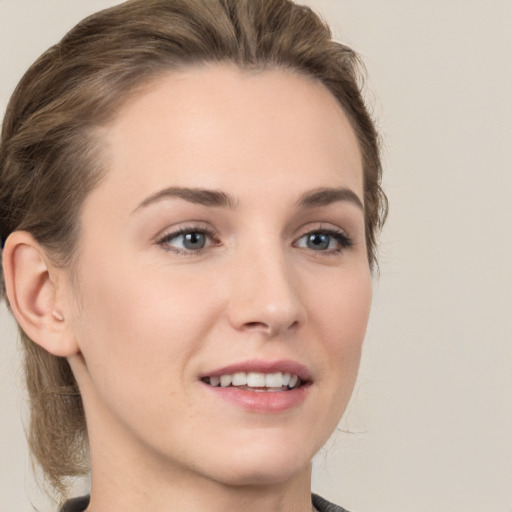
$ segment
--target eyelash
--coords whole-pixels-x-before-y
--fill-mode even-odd
[[[174,252],[179,255],[192,256],[202,253],[211,246],[220,245],[213,230],[200,226],[191,226],[185,226],[175,231],[166,234],[157,240],[157,245],[161,246],[164,250]],[[321,255],[324,256],[336,255],[353,246],[354,244],[352,238],[342,231],[330,228],[324,228],[320,227],[306,232],[296,239],[293,244],[294,246],[305,237],[313,235],[326,235],[333,238],[339,245],[336,249],[320,250],[316,251],[310,248],[310,252],[317,253],[315,256]],[[210,242],[210,246],[198,249],[187,249],[185,250],[171,246],[170,242],[180,236],[186,235],[192,233],[196,233],[204,235]]]
[[[354,245],[353,239],[344,232],[343,231],[330,228],[320,228],[322,227],[308,231],[300,236],[295,243],[304,238],[313,235],[326,235],[333,238],[339,245],[337,248],[333,249],[314,251],[316,250],[311,249],[311,252],[316,253],[315,256],[326,256],[337,255],[348,249]]]
[[[217,245],[218,243],[215,239],[215,234],[213,230],[200,226],[184,226],[177,230],[166,234],[159,239],[158,238],[157,244],[167,251],[171,251],[181,255],[192,256],[203,252],[207,248],[195,249],[187,249],[185,250],[170,246],[169,242],[180,236],[192,233],[197,233],[205,235],[210,240],[214,242],[210,245]]]

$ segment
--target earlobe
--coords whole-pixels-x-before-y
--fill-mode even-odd
[[[3,252],[3,264],[7,297],[13,313],[24,332],[36,343],[49,352],[57,356],[66,357],[78,352],[77,343],[69,325],[66,321],[62,310],[65,305],[63,299],[59,296],[57,282],[59,275],[59,270],[52,266],[45,250],[28,232],[16,231],[7,238]]]

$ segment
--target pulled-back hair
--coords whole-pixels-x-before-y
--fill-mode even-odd
[[[283,68],[317,79],[334,95],[346,114],[359,142],[363,163],[365,225],[369,266],[374,268],[376,261],[376,236],[386,217],[387,203],[381,188],[381,166],[377,133],[362,96],[361,64],[356,54],[348,47],[333,41],[328,27],[307,7],[297,5],[288,0],[132,0],[86,18],[39,58],[22,78],[9,103],[2,128],[0,151],[0,235],[3,241],[15,230],[27,230],[46,249],[56,264],[66,268],[72,268],[80,232],[79,218],[82,202],[106,172],[101,157],[101,140],[97,135],[97,128],[105,125],[128,99],[161,75],[175,69],[215,62],[231,62],[243,69]],[[62,492],[66,478],[87,473],[87,434],[81,396],[67,360],[50,354],[36,344],[20,329],[25,352],[25,370],[30,403],[30,422],[28,437],[31,451],[51,484]],[[1,295],[6,294],[2,274]]]

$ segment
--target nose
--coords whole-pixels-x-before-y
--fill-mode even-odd
[[[238,257],[232,277],[228,313],[230,323],[237,331],[254,332],[260,333],[270,338],[285,334],[296,329],[306,321],[307,313],[300,292],[300,282],[291,262],[286,259],[283,249],[264,250],[260,245],[259,249]]]

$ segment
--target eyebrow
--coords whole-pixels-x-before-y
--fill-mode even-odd
[[[238,206],[238,201],[231,195],[221,191],[197,188],[175,187],[169,187],[153,194],[141,202],[131,213],[134,213],[164,199],[175,198],[179,198],[189,202],[209,207],[214,207],[234,209]],[[313,208],[325,206],[336,202],[347,201],[357,206],[359,209],[364,210],[363,204],[358,196],[351,189],[343,187],[339,188],[332,188],[325,187],[312,190],[305,193],[300,197],[296,204],[300,208]]]
[[[144,208],[156,202],[170,198],[179,198],[192,203],[203,205],[209,207],[216,207],[233,209],[237,207],[237,202],[234,197],[224,192],[220,191],[197,188],[169,187],[158,192],[148,197],[138,205],[132,213]]]
[[[297,206],[301,208],[313,208],[325,206],[336,202],[347,201],[355,205],[360,209],[364,211],[364,207],[362,202],[358,195],[350,189],[345,187],[337,188],[330,188],[324,187],[322,188],[318,188],[307,192],[301,196],[297,202]]]

